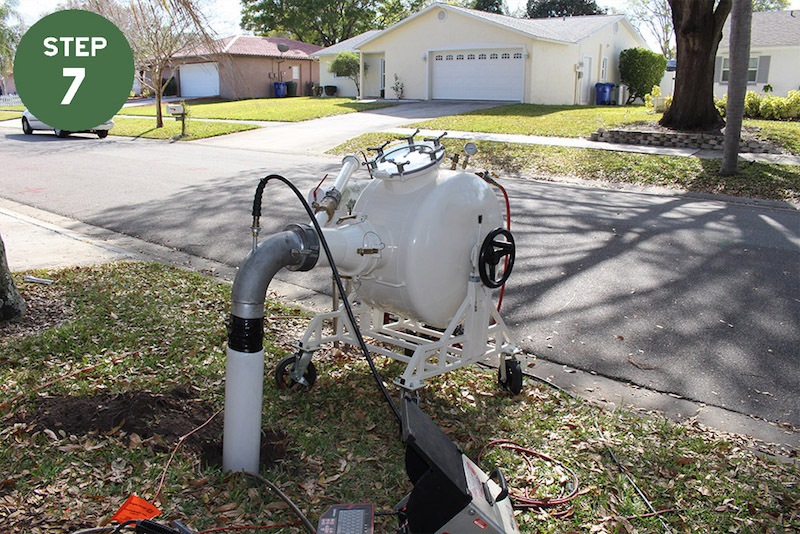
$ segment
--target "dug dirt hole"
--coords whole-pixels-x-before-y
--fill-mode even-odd
[[[68,435],[80,436],[92,433],[102,434],[121,431],[138,434],[144,440],[152,439],[153,451],[164,452],[171,450],[182,437],[205,423],[216,411],[210,403],[196,397],[190,388],[179,387],[164,393],[139,391],[79,397],[73,396],[43,397],[37,400],[36,407],[20,421],[31,424],[39,431],[49,429],[57,433],[62,431]],[[223,416],[220,412],[206,427],[185,439],[181,447],[195,451],[199,455],[203,464],[212,467],[222,467],[222,442]],[[266,430],[262,433],[261,468],[269,468],[285,457],[288,438],[284,433]]]

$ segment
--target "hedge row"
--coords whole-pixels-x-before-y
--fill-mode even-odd
[[[785,120],[800,119],[800,91],[794,90],[788,92],[788,97],[779,97],[750,91],[746,93],[745,99],[744,116],[748,118],[774,120]],[[720,99],[715,100],[715,104],[723,118],[726,114],[727,106],[727,94]]]

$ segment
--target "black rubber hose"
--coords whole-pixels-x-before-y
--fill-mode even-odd
[[[400,411],[383,383],[383,380],[375,365],[368,348],[365,343],[348,300],[346,292],[329,247],[313,211],[300,191],[287,179],[279,175],[273,174],[262,179],[259,183],[256,193],[256,199],[259,205],[258,212],[260,217],[261,199],[265,184],[272,179],[277,179],[289,187],[301,202],[309,217],[316,231],[329,263],[340,295],[348,318],[356,336],[360,348],[364,354],[373,376],[402,430],[402,417]],[[254,203],[254,217],[256,212]]]

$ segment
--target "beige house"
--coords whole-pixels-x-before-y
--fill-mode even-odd
[[[754,12],[752,16],[749,72],[748,77],[748,90],[763,92],[765,84],[772,86],[772,94],[779,96],[786,96],[790,90],[800,90],[800,10],[788,11]],[[729,50],[730,16],[723,30],[723,38],[719,45],[716,61],[714,93],[718,98],[727,93],[729,70]]]
[[[319,62],[311,56],[323,47],[283,38],[244,36],[236,36],[218,40],[217,50],[197,49],[186,51],[175,56],[173,64],[177,66],[177,77],[180,96],[190,98],[217,96],[232,99],[274,97],[274,82],[296,82],[298,95],[305,95],[309,84],[319,82]]]
[[[619,53],[626,48],[647,47],[645,40],[623,15],[592,16],[540,19],[521,19],[439,3],[435,3],[383,31],[371,32],[315,53],[320,60],[320,85],[337,85],[339,96],[398,98],[397,89],[402,88],[404,98],[421,100],[440,99],[506,101],[558,105],[591,104],[595,103],[595,84],[599,82],[617,83],[619,79],[618,66]],[[362,68],[361,95],[355,95],[355,85],[348,79],[335,78],[328,70],[329,63],[344,47],[360,53]]]

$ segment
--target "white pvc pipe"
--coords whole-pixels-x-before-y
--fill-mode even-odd
[[[259,474],[261,423],[264,371],[264,350],[253,353],[240,352],[228,347],[226,361],[225,408],[223,443],[223,471],[242,471],[253,474]]]

